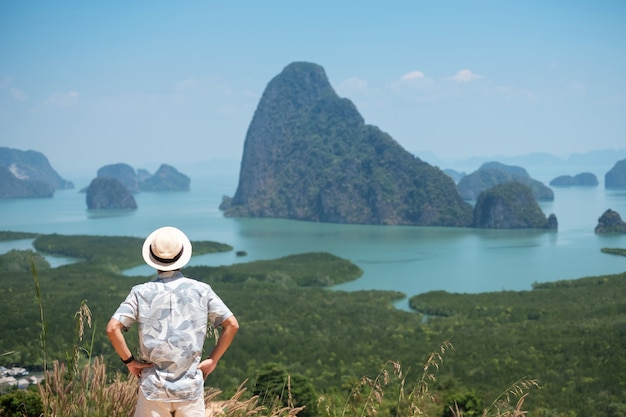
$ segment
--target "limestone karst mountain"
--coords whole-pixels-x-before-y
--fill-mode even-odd
[[[73,183],[62,178],[54,169],[49,162],[45,155],[40,152],[32,150],[25,151],[6,147],[0,147],[0,198],[29,198],[52,197],[56,189],[70,189],[74,188]]]
[[[605,188],[626,188],[626,159],[616,162],[615,164],[605,175]]]
[[[600,217],[598,220],[598,223],[594,230],[595,234],[621,234],[626,233],[626,224],[621,218],[619,213],[611,209],[607,209]]]
[[[137,205],[132,192],[117,179],[108,177],[97,177],[92,180],[86,191],[86,204],[88,208],[93,210],[108,209],[137,209]]]
[[[297,62],[289,65],[267,85],[247,131],[236,193],[232,199],[225,199],[221,207],[227,216],[240,217],[269,217],[335,223],[440,226],[468,226],[472,219],[472,207],[460,198],[453,180],[439,169],[420,160],[401,147],[395,140],[375,126],[367,125],[352,102],[337,95],[330,84],[322,67],[313,63]]]
[[[474,208],[474,217],[473,226],[480,228],[505,229],[546,229],[555,230],[559,227],[556,215],[545,216],[534,197],[530,186],[516,181],[510,181],[495,186],[481,192]]]
[[[130,209],[138,208],[133,193],[147,192],[190,191],[190,178],[169,165],[162,164],[154,175],[143,169],[136,170],[126,163],[116,163],[103,166],[97,172],[97,177],[93,179],[89,186],[80,191],[87,193],[86,202],[89,209]]]
[[[522,167],[503,164],[499,162],[493,161],[485,163],[477,170],[463,177],[459,182],[457,187],[461,196],[466,200],[476,200],[481,192],[497,185],[512,181],[515,181],[529,186],[535,198],[539,201],[550,201],[554,200],[554,192],[548,187],[541,182],[530,177],[527,171]]]

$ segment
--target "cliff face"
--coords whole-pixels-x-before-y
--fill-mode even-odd
[[[87,193],[86,202],[89,209],[136,209],[137,205],[133,194],[144,191],[160,192],[165,191],[190,191],[190,178],[179,172],[173,167],[163,163],[153,176],[145,169],[134,170],[130,165],[123,163],[117,163],[104,166],[98,169],[96,178],[83,191]]]
[[[190,178],[176,170],[174,167],[166,164],[162,164],[154,175],[149,176],[138,182],[141,191],[190,191]]]
[[[132,192],[139,192],[139,185],[136,172],[130,165],[123,163],[117,163],[115,164],[106,165],[98,169],[97,174],[97,178],[115,178],[125,187]]]
[[[473,226],[480,228],[509,229],[523,229],[527,228],[542,229],[557,229],[557,218],[553,214],[546,218],[528,186],[517,182],[507,182],[481,192],[474,207]]]
[[[246,135],[238,187],[234,197],[223,207],[226,216],[243,217],[270,217],[336,223],[423,225],[440,226],[467,226],[471,221],[471,206],[462,201],[451,178],[438,169],[412,156],[389,136],[374,126],[366,125],[352,102],[338,97],[330,85],[322,67],[309,63],[292,63],[269,83],[260,101]]]
[[[626,233],[626,223],[622,221],[621,216],[615,211],[608,209],[602,215],[598,220],[598,223],[595,229],[595,234],[621,234]]]
[[[539,181],[530,177],[526,170],[521,167],[507,165],[496,162],[490,162],[484,164],[476,171],[462,178],[457,185],[458,190],[462,198],[466,200],[476,200],[480,193],[494,186],[508,182],[513,181],[529,186],[535,199],[542,201],[550,201],[554,200],[554,194],[552,190]]]
[[[117,163],[104,166],[97,170],[97,178],[115,178],[130,191],[134,193],[145,191],[190,191],[190,178],[176,170],[173,166],[162,164],[154,175],[150,174],[146,169],[139,169],[135,173],[135,169],[129,165],[124,163]]]
[[[95,178],[90,184],[86,192],[86,204],[89,209],[136,209],[137,205],[132,192],[118,180],[114,178],[104,177],[102,178]]]
[[[53,197],[54,189],[50,184],[42,181],[32,181],[19,179],[8,169],[4,167],[0,167],[0,198],[46,198]]]
[[[626,188],[626,159],[619,161],[605,174],[605,188]]]
[[[42,153],[30,150],[25,151],[4,147],[0,147],[0,168],[3,168],[0,178],[0,198],[52,197],[55,189],[71,189],[75,186],[69,181],[65,180],[53,169],[48,160]]]

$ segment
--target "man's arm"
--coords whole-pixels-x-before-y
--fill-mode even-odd
[[[107,335],[114,349],[123,361],[132,357],[133,355],[128,347],[122,332],[124,325],[116,319],[112,318],[107,325]],[[130,362],[126,364],[128,371],[137,377],[141,375],[142,369],[152,366],[152,364],[140,362],[133,358]]]
[[[203,373],[205,379],[216,367],[218,362],[229,347],[233,340],[239,328],[239,324],[235,316],[231,316],[221,323],[222,330],[217,343],[207,359],[203,361],[199,364],[199,368]]]

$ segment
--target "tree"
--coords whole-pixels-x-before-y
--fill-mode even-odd
[[[453,417],[456,415],[452,412],[458,407],[464,417],[477,417],[482,415],[483,411],[483,401],[472,391],[466,391],[451,395],[447,401],[443,412],[442,417]]]
[[[256,381],[252,389],[253,394],[259,396],[259,402],[269,408],[277,405],[285,407],[291,405],[295,407],[305,406],[305,408],[297,415],[301,417],[311,417],[317,415],[317,400],[318,396],[311,382],[305,377],[301,375],[290,375],[282,365],[275,363],[268,363],[261,368]]]

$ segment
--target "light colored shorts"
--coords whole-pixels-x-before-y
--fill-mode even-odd
[[[205,417],[206,414],[203,395],[201,395],[198,399],[190,401],[172,402],[156,401],[146,399],[141,389],[138,389],[138,399],[134,416],[139,417]]]

